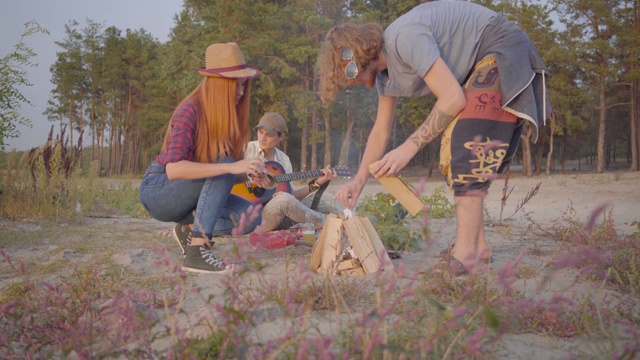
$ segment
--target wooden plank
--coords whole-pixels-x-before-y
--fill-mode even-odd
[[[349,260],[344,260],[339,263],[336,268],[338,272],[343,271],[341,270],[346,270],[355,268],[360,267],[360,264],[358,260],[354,259],[347,259]]]
[[[341,275],[349,276],[352,275],[364,275],[365,273],[365,271],[361,265],[360,267],[349,269],[339,271],[338,274]]]
[[[366,273],[374,273],[378,271],[381,265],[380,261],[373,246],[366,229],[362,224],[360,215],[344,221],[344,227],[348,236],[349,242],[353,247],[356,255],[360,261]]]
[[[317,270],[320,268],[322,257],[322,250],[325,239],[327,235],[326,225],[326,221],[322,229],[320,234],[312,249],[312,254],[310,264],[310,270]],[[327,216],[327,219],[332,216],[335,217],[334,213]]]
[[[344,221],[332,214],[329,214],[326,218],[321,235],[325,233],[320,249],[320,254],[321,258],[320,265],[320,269],[332,269],[334,264],[338,259],[342,252],[342,245],[343,223]]]
[[[377,179],[398,202],[414,217],[423,209],[425,205],[422,199],[413,192],[403,180],[396,176],[385,176]],[[377,163],[377,161],[369,165],[369,169],[370,173]]]
[[[365,217],[359,216],[361,225],[362,225],[367,233],[375,252],[377,255],[382,267],[382,271],[390,271],[394,270],[394,266],[389,257],[386,249],[369,218]]]

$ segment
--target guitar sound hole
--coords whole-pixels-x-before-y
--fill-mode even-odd
[[[266,190],[263,188],[259,187],[255,187],[253,190],[253,194],[257,197],[262,197],[265,193]]]

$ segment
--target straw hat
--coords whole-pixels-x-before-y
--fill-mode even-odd
[[[219,43],[210,45],[206,50],[205,59],[205,67],[196,68],[201,75],[208,76],[230,78],[252,78],[258,76],[259,70],[246,64],[244,57],[237,44],[233,42],[227,43]]]

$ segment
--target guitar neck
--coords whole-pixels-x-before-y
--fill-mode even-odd
[[[281,182],[297,180],[309,178],[322,176],[322,170],[310,170],[312,171],[296,172],[287,174],[283,174],[272,176],[277,184]]]

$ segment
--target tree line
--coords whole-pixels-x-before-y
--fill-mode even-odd
[[[195,86],[201,77],[194,69],[204,65],[204,51],[211,43],[235,41],[239,44],[248,63],[260,69],[261,75],[254,80],[251,121],[255,124],[266,111],[277,111],[287,118],[289,132],[284,146],[298,170],[318,169],[326,164],[357,166],[375,117],[377,93],[361,87],[350,87],[328,108],[323,108],[316,93],[315,63],[323,38],[330,27],[343,22],[378,22],[384,27],[420,2],[415,0],[184,0],[182,12],[176,14],[168,42],[161,43],[143,29],[125,31],[89,20],[83,25],[71,20],[65,27],[65,39],[56,43],[60,50],[50,70],[54,87],[45,113],[50,120],[79,131],[88,131],[90,158],[99,162],[104,175],[140,174],[160,151],[164,134],[174,108]],[[600,174],[613,162],[621,162],[632,171],[638,171],[640,89],[640,0],[601,0],[497,1],[486,0],[475,2],[500,12],[517,23],[529,36],[540,52],[552,76],[547,80],[554,112],[534,145],[531,141],[531,129],[527,128],[523,134],[519,158],[525,175],[564,169],[565,161],[580,159],[594,164]],[[425,119],[434,99],[400,99],[390,145],[396,147]],[[438,144],[431,144],[421,151],[409,165],[426,165],[431,173],[438,154]]]

